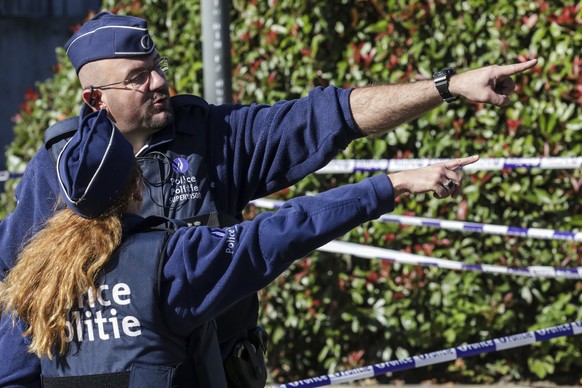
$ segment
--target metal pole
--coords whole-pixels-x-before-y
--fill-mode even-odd
[[[202,21],[203,55],[204,97],[209,103],[217,104],[228,103],[232,102],[231,66],[230,47],[229,14],[230,9],[228,0],[202,0]]]

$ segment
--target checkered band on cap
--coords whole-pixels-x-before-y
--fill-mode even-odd
[[[67,54],[77,73],[81,67],[90,62],[102,59],[117,58],[129,58],[147,55],[155,51],[155,45],[147,29],[147,22],[140,18],[124,15],[118,15],[107,12],[101,12],[87,22],[66,42],[65,47]]]

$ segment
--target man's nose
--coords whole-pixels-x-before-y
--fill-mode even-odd
[[[150,90],[155,90],[161,87],[167,83],[167,80],[164,73],[161,70],[155,69],[151,71],[150,78],[150,82],[149,86]]]

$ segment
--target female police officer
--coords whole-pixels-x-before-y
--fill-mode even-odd
[[[26,325],[25,335],[30,338],[29,350],[41,358],[43,385],[48,387],[99,386],[161,387],[180,386],[207,386],[207,381],[197,373],[197,363],[206,362],[215,355],[212,343],[189,345],[190,336],[235,302],[261,289],[273,280],[295,260],[366,221],[374,219],[394,208],[394,198],[404,192],[418,193],[433,191],[440,198],[460,193],[460,176],[453,170],[478,160],[477,155],[402,173],[375,176],[356,184],[340,187],[312,197],[302,197],[290,200],[277,213],[261,213],[253,220],[222,229],[203,227],[181,227],[173,231],[150,227],[161,220],[136,216],[141,198],[138,170],[131,145],[108,118],[105,111],[100,110],[86,115],[80,128],[62,151],[58,160],[58,178],[66,208],[54,214],[43,229],[23,249],[16,264],[5,280],[0,300],[3,310],[10,311]],[[211,376],[213,386],[225,386],[224,375]],[[221,371],[222,363],[218,355],[216,368]]]

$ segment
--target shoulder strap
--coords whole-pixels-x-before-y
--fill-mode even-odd
[[[188,345],[188,352],[191,356],[195,365],[198,382],[200,387],[217,388],[223,388],[228,386],[216,331],[216,322],[214,320],[206,322],[202,325],[189,337]]]
[[[52,125],[44,132],[44,144],[54,162],[56,163],[59,154],[68,140],[72,137],[74,133],[78,128],[79,120],[79,116],[75,116],[63,120]]]
[[[161,216],[147,216],[131,230],[134,231],[145,231],[153,229],[156,230],[165,229],[172,232],[181,227],[190,226],[187,222],[181,220],[173,219]]]
[[[188,218],[183,221],[189,226],[200,226],[204,225],[213,228],[220,228],[234,225],[240,223],[241,221],[227,213],[219,211],[214,211],[210,213]]]
[[[219,211],[213,211],[213,212],[192,217],[182,220],[172,219],[160,216],[150,216],[144,219],[137,227],[138,230],[157,229],[166,229],[175,230],[181,227],[190,227],[207,226],[213,228],[220,228],[234,225],[240,223],[241,221],[226,213]]]
[[[187,343],[188,353],[193,361],[199,386],[210,388],[222,388],[227,386],[226,377],[224,370],[220,348],[216,331],[216,324],[214,319],[203,324],[194,331],[190,336]],[[163,217],[147,217],[139,227],[149,226],[149,230],[165,230],[167,231],[162,251],[162,257],[158,260],[157,289],[158,296],[162,293],[160,288],[163,268],[166,260],[166,248],[171,236],[179,226],[189,226],[184,222]]]

